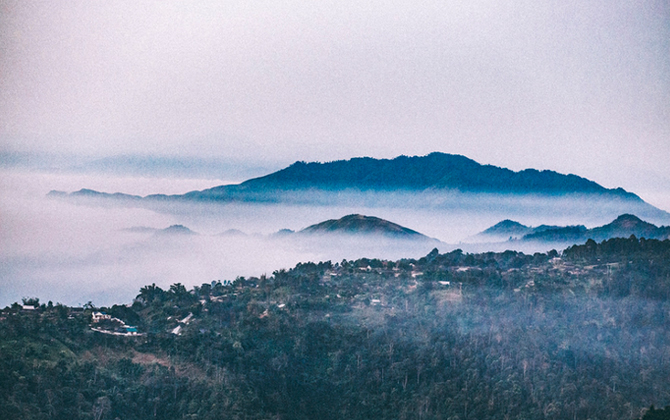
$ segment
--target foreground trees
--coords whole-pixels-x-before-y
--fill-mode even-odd
[[[91,309],[79,312],[57,305],[26,311],[17,306],[4,309],[0,323],[0,418],[135,419],[157,418],[168,419],[274,418],[281,419],[505,419],[653,419],[669,410],[644,410],[670,404],[670,304],[666,293],[670,284],[670,243],[629,238],[571,248],[562,253],[526,255],[515,252],[475,254],[430,252],[425,258],[393,262],[367,259],[337,263],[307,263],[263,277],[207,283],[188,292],[180,283],[164,290],[155,285],[143,287],[132,307],[98,308],[137,327],[145,336],[119,337],[93,332],[89,327]]]

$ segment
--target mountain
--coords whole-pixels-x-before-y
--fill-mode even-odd
[[[518,222],[506,219],[487,229],[474,236],[473,239],[487,241],[497,241],[511,239],[522,239],[520,238],[540,234],[546,231],[554,231],[564,229],[564,227],[548,225],[542,225],[535,227],[526,226]]]
[[[608,189],[590,180],[574,175],[564,175],[553,171],[529,169],[517,172],[490,165],[482,165],[464,156],[434,152],[426,156],[400,156],[393,159],[377,159],[365,157],[323,163],[299,161],[286,168],[265,176],[248,180],[238,185],[219,186],[201,191],[194,191],[179,197],[190,199],[209,200],[236,199],[245,194],[276,190],[303,190],[307,189],[336,190],[356,189],[363,191],[422,191],[457,190],[463,192],[543,194],[554,195],[577,194],[602,194],[625,200],[642,201],[639,197],[620,188]],[[155,195],[152,198],[164,198],[167,196]]]
[[[162,236],[185,236],[196,235],[198,234],[187,227],[180,225],[172,225],[167,228],[155,231],[155,235]]]
[[[146,234],[152,234],[155,236],[181,236],[196,235],[198,234],[185,226],[176,224],[163,229],[160,229],[143,226],[136,226],[120,230],[124,232]]]
[[[377,235],[402,239],[422,240],[430,238],[418,232],[380,218],[355,214],[351,214],[338,219],[333,219],[309,226],[298,233],[303,234],[354,234]]]
[[[633,214],[623,214],[610,223],[593,229],[588,229],[583,225],[559,227],[542,225],[535,228],[525,226],[515,221],[505,220],[479,233],[475,238],[493,240],[497,238],[505,237],[525,241],[561,242],[581,242],[591,239],[601,241],[617,237],[629,238],[632,234],[639,238],[654,239],[670,239],[670,226],[657,226],[642,220]]]
[[[143,197],[119,193],[111,194],[84,189],[69,194],[53,191],[48,196],[59,198],[96,199],[114,200],[123,205],[155,207],[167,202],[225,203],[229,202],[339,205],[343,203],[379,207],[426,207],[472,211],[505,212],[509,214],[534,212],[540,216],[555,211],[559,205],[563,210],[576,215],[590,214],[609,218],[624,213],[634,213],[659,223],[670,222],[670,214],[647,203],[636,195],[620,188],[608,189],[590,180],[572,174],[566,175],[548,170],[526,169],[518,172],[491,165],[482,165],[464,156],[434,152],[425,156],[400,156],[393,159],[378,159],[362,157],[330,162],[297,162],[281,170],[237,184],[225,185],[178,195],[153,194]],[[525,203],[516,199],[521,196],[527,199]]]
[[[506,219],[487,229],[479,233],[477,236],[483,239],[489,239],[494,240],[497,238],[501,239],[514,238],[519,238],[529,233],[532,233],[533,229],[518,222]]]
[[[658,227],[653,224],[644,221],[634,215],[629,214],[625,214],[620,216],[612,222],[606,225],[592,229],[588,233],[590,238],[599,241],[615,237],[628,237],[631,235],[638,237],[661,239],[665,239],[670,232],[670,227]]]
[[[272,237],[277,238],[285,237],[293,235],[295,232],[294,230],[283,228],[285,229],[280,229],[280,230],[276,232],[271,235]]]

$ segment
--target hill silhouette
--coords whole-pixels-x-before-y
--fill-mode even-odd
[[[429,206],[459,209],[488,210],[508,207],[522,213],[532,208],[537,212],[555,211],[556,204],[578,214],[592,213],[605,214],[610,218],[623,213],[633,213],[660,223],[670,223],[670,214],[643,201],[640,197],[621,188],[610,189],[577,175],[566,175],[547,170],[526,169],[518,172],[491,165],[483,165],[464,156],[434,152],[425,156],[401,156],[391,159],[378,159],[363,157],[321,163],[300,161],[273,173],[237,184],[223,185],[178,195],[154,194],[142,197],[120,193],[112,194],[83,189],[69,194],[57,191],[49,193],[50,197],[83,200],[103,200],[124,205],[149,207],[173,202],[198,203],[227,203],[231,202],[276,204],[277,203],[335,205],[343,203],[393,207]],[[508,201],[523,195],[534,201],[532,205]],[[558,204],[549,200],[564,200]]]
[[[505,220],[485,230],[476,236],[476,238],[493,240],[504,237],[526,241],[569,242],[577,242],[589,239],[600,241],[618,237],[626,238],[633,235],[639,238],[654,239],[670,239],[670,226],[657,226],[642,220],[633,214],[622,214],[610,223],[596,228],[588,229],[584,225],[568,226],[550,226],[542,225],[534,228],[526,226],[511,220]]]
[[[670,232],[670,227],[658,227],[641,219],[634,215],[629,214],[625,214],[620,216],[612,222],[606,225],[592,229],[588,233],[591,238],[598,241],[615,237],[628,237],[632,235],[639,237],[659,239],[664,239]]]
[[[492,238],[490,239],[501,238],[505,239],[510,238],[518,238],[533,232],[533,228],[524,225],[518,222],[506,219],[476,235],[482,238]]]
[[[620,188],[608,189],[590,180],[574,175],[564,175],[553,171],[529,169],[517,172],[491,165],[482,165],[464,156],[434,152],[426,156],[400,156],[393,159],[378,159],[362,157],[323,163],[317,162],[296,162],[288,167],[265,176],[248,180],[238,185],[221,186],[201,191],[195,191],[185,194],[182,198],[203,199],[217,199],[234,198],[240,194],[273,190],[291,190],[314,189],[336,190],[349,189],[389,191],[394,190],[422,191],[429,190],[455,190],[466,192],[544,194],[553,195],[578,194],[603,194],[620,199],[642,201],[639,197]]]
[[[333,219],[312,225],[300,231],[301,234],[330,234],[334,233],[341,234],[355,234],[378,235],[406,239],[431,239],[426,236],[418,232],[383,219],[375,217],[356,214],[351,214],[338,219]]]
[[[183,236],[196,235],[196,233],[187,227],[182,225],[176,224],[177,225],[172,225],[164,229],[157,230],[154,235],[163,236]]]

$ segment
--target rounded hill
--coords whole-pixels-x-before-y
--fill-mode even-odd
[[[351,214],[338,219],[331,219],[308,227],[300,231],[300,233],[313,234],[329,234],[333,233],[346,234],[353,234],[380,235],[408,239],[428,239],[428,237],[418,232],[383,219],[375,217],[356,214]]]

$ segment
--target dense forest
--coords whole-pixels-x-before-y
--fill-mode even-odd
[[[561,252],[526,254],[515,252],[468,254],[458,250],[440,255],[437,249],[419,259],[384,261],[364,258],[354,261],[305,263],[261,277],[209,282],[188,291],[181,283],[164,289],[154,285],[143,286],[132,305],[73,308],[32,298],[5,308],[0,316],[0,418],[5,419],[455,419],[669,419],[670,409],[654,409],[670,405],[670,242],[629,237],[573,246]]]

